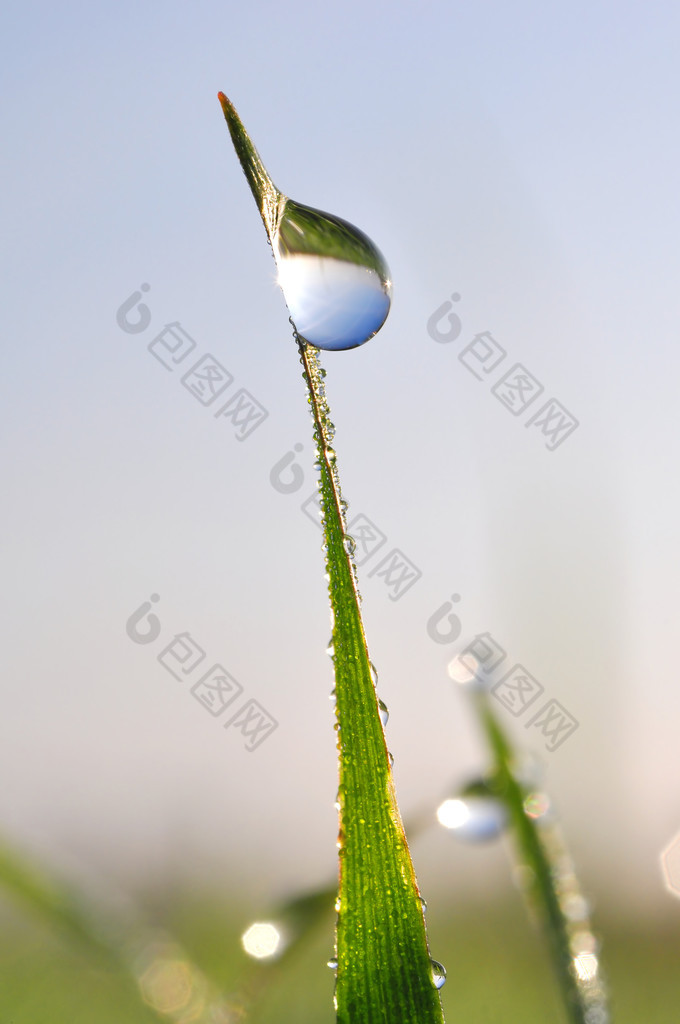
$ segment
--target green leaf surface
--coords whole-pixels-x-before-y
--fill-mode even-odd
[[[320,366],[317,352],[296,335],[313,418],[320,479],[320,494],[330,601],[333,615],[333,647],[339,763],[339,850],[340,874],[337,931],[336,1011],[338,1024],[442,1024],[441,1001],[433,980],[422,905],[396,799],[377,695],[362,622],[355,569],[351,558],[353,543],[346,533],[345,506],[341,496],[335,453],[332,446],[334,432],[325,395],[325,372]],[[220,93],[220,99],[237,153],[263,218],[272,246],[276,227],[271,215],[273,196],[279,196],[231,103]]]

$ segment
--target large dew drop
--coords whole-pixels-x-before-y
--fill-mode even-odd
[[[387,318],[391,301],[391,280],[387,263],[375,244],[360,230],[341,218],[297,203],[282,194],[274,185],[230,101],[220,92],[219,97],[238,156],[262,215],[278,267],[278,279],[298,335],[315,348],[330,350],[351,349],[363,344],[375,335]]]
[[[345,220],[286,200],[282,216],[274,242],[274,252],[278,267],[278,278],[294,323],[300,336],[317,348],[335,350],[355,348],[372,338],[384,323],[390,307],[391,284],[386,262],[369,238]]]

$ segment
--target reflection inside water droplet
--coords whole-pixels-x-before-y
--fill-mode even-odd
[[[463,799],[449,799],[443,802],[437,810],[437,817],[440,823],[461,838],[473,842],[490,840],[499,836],[507,825],[508,815],[505,805],[499,800],[489,797],[467,797]]]
[[[383,727],[386,726],[389,719],[389,712],[387,707],[383,701],[379,699],[378,705],[380,717]]]
[[[278,279],[299,335],[317,348],[329,350],[340,350],[358,347],[373,337],[384,323],[390,306],[389,290],[374,271],[341,261],[311,257],[294,257],[281,262],[279,266]]]

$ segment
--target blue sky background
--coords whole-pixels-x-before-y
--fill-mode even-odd
[[[538,754],[587,881],[630,908],[668,908],[657,855],[680,828],[677,665],[680,493],[677,484],[679,86],[677,64],[680,17],[669,4],[427,4],[406,9],[370,2],[329,9],[293,1],[284,5],[22,5],[2,15],[3,444],[4,652],[0,814],[7,835],[54,862],[74,857],[114,877],[154,878],[201,871],[269,900],[335,871],[335,759],[326,601],[318,529],[299,509],[314,489],[310,424],[296,353],[262,225],[230,143],[215,93],[230,95],[279,188],[297,200],[354,221],[377,242],[392,269],[395,299],[385,328],[362,349],[324,355],[342,479],[351,510],[368,515],[423,574],[396,602],[369,562],[360,570],[368,641],[391,715],[388,733],[403,814],[431,807],[485,761],[468,707],[446,676],[447,661],[477,634],[489,631],[507,652],[507,668],[519,661],[580,721],[579,730],[552,754],[536,732],[499,709],[520,743]],[[184,629],[280,722],[275,734],[251,753],[237,732],[224,730],[156,660],[165,642]],[[176,321],[224,365],[270,414],[245,442],[192,397],[147,349],[164,325]],[[522,362],[544,388],[581,424],[554,452],[490,391],[503,369],[478,382],[457,357],[480,331],[489,331],[507,353],[503,368]],[[481,884],[507,885],[502,851],[459,849],[434,829],[413,847],[425,894],[458,870]],[[154,591],[163,635],[155,645],[135,646],[124,632],[127,618]],[[152,322],[144,334],[125,334],[116,324],[116,310],[143,281]],[[428,619],[455,592],[462,633],[456,644],[435,644],[426,633]],[[426,322],[455,291],[463,330],[450,344],[432,341]],[[305,483],[286,496],[270,486],[269,471],[298,442]]]

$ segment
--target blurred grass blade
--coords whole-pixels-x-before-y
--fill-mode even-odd
[[[83,903],[82,899],[67,886],[55,881],[22,856],[10,849],[5,843],[0,848],[0,886],[16,901],[53,928],[64,933],[88,955],[103,958],[109,967],[122,968],[122,960],[119,950],[112,943],[105,927]]]
[[[68,885],[51,877],[4,844],[0,847],[0,886],[16,901],[56,932],[60,932],[76,944],[82,953],[110,973],[126,988],[132,989],[149,1016],[163,1022],[192,1020],[192,1024],[228,1024],[233,1018],[228,1005],[215,986],[189,958],[184,950],[163,930],[98,912]],[[179,1008],[168,999],[168,992],[176,992],[182,988],[182,1004]]]
[[[570,1024],[609,1024],[610,1018],[596,950],[596,941],[590,926],[587,903],[580,890],[569,855],[557,825],[549,820],[541,821],[548,800],[518,778],[512,747],[491,707],[486,691],[471,692],[476,712],[493,755],[494,769],[489,782],[489,791],[504,802],[508,811],[520,861],[527,870],[525,886],[530,903],[542,920],[557,978]]]
[[[332,440],[334,430],[325,396],[324,373],[319,364],[318,353],[296,334],[313,418],[317,448],[327,572],[332,613],[339,762],[339,837],[340,879],[336,941],[336,1008],[338,1024],[441,1024],[443,1016],[428,949],[422,905],[398,808],[360,611],[354,568],[351,559],[352,541],[348,538]],[[275,245],[276,211],[281,195],[274,186],[230,101],[220,92],[219,97],[234,144],[264,222],[271,244]]]

